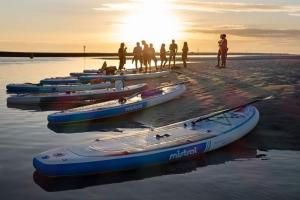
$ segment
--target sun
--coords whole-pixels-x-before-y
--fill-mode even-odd
[[[145,40],[149,43],[152,43],[157,46],[163,43],[167,43],[174,39],[179,39],[181,27],[180,26],[180,22],[172,11],[172,5],[170,1],[162,0],[139,0],[132,7],[128,15],[124,17],[124,21],[120,27],[120,40],[130,45],[134,45],[138,41]]]

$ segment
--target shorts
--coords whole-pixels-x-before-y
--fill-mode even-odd
[[[166,55],[161,55],[160,58],[162,60],[167,60],[167,59]]]
[[[173,59],[171,58],[175,59],[176,55],[175,53],[170,53],[170,59]]]

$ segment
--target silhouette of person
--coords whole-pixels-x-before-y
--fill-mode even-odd
[[[125,69],[124,68],[125,63],[126,65],[126,57],[127,51],[126,53],[127,48],[126,48],[124,43],[122,43],[121,42],[120,47],[118,51],[119,63],[119,70]]]
[[[101,69],[99,69],[99,71],[104,70],[107,68],[107,62],[105,60],[104,63],[102,65]]]
[[[143,59],[143,63],[145,67],[145,72],[148,72],[149,54],[149,47],[145,40],[143,40],[142,43],[143,47],[142,54]]]
[[[160,52],[160,57],[161,63],[161,67],[160,67],[162,71],[162,68],[165,68],[165,66],[168,60],[166,54],[165,44],[164,43],[161,45]]]
[[[135,63],[136,70],[138,68],[137,66],[138,64],[138,60],[140,63],[140,69],[142,69],[143,58],[142,51],[143,51],[141,46],[140,45],[139,41],[138,43],[137,41],[136,46],[133,51],[133,59],[132,59]]]
[[[171,68],[171,60],[173,60],[173,68],[175,65],[176,56],[178,49],[178,45],[176,44],[174,39],[173,38],[172,42],[169,47],[170,52],[169,59],[169,68]]]
[[[151,70],[151,61],[153,60],[155,64],[156,70],[158,70],[157,65],[157,59],[155,55],[155,50],[152,43],[150,43],[149,54],[149,60],[150,72]]]
[[[222,40],[222,35],[224,34],[220,34],[220,40],[218,42],[218,52],[217,57],[218,65],[217,63],[216,67],[220,67],[221,52]]]
[[[227,58],[228,46],[227,47],[228,43],[226,38],[226,34],[222,34],[221,50],[221,59],[222,61],[221,66],[222,68],[226,68],[226,62]]]
[[[184,42],[184,44],[182,50],[182,57],[183,65],[186,69],[187,65],[188,64],[186,64],[188,52],[189,50],[187,42]]]

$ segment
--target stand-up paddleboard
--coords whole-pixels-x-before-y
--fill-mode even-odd
[[[93,74],[97,73],[96,74],[102,71],[99,69],[87,69],[82,71],[84,72],[82,73],[95,73]]]
[[[83,70],[83,73],[92,73],[97,74],[102,73],[102,70],[100,69],[86,69],[88,70]],[[135,69],[125,69],[124,72],[127,73],[135,73],[138,71]]]
[[[87,76],[101,75],[105,75],[106,74],[101,71],[103,70],[85,70],[82,72],[72,72],[71,71],[70,76],[74,77]],[[137,70],[135,69],[127,69],[123,71],[122,72],[122,73],[127,74],[133,74],[137,72]]]
[[[47,78],[40,81],[40,84],[49,85],[65,84],[80,83],[79,79],[75,77],[56,77],[54,78]]]
[[[86,100],[102,101],[106,101],[128,96],[136,93],[142,91],[147,88],[147,84],[136,84],[138,85],[133,85],[125,87],[122,89],[111,88],[95,90],[81,91],[68,91],[64,93],[55,93],[33,94],[24,94],[12,96],[7,98],[7,103],[10,104],[37,104],[60,103],[74,103]]]
[[[179,85],[168,86],[160,88],[160,89],[144,91],[139,94],[127,99],[123,99],[96,104],[89,106],[85,106],[59,112],[48,115],[48,121],[51,123],[69,123],[80,122],[98,119],[112,117],[121,115],[145,109],[156,105],[161,104],[176,98],[180,96],[186,89],[185,84],[177,84]]]
[[[71,72],[70,75],[72,77],[89,76],[92,75],[97,75],[102,73],[98,72],[100,73],[91,73],[77,72]]]
[[[144,73],[129,74],[119,75],[99,75],[81,76],[80,75],[79,80],[84,82],[96,79],[109,80],[119,80],[117,79],[132,80],[145,79],[152,78],[156,78],[168,75],[169,73],[169,71],[162,71],[162,72]]]
[[[130,133],[108,138],[98,138],[88,144],[68,146],[47,151],[36,156],[33,160],[33,164],[37,171],[42,174],[48,176],[71,176],[119,171],[138,168],[181,160],[196,156],[222,147],[235,141],[247,134],[256,126],[259,120],[259,112],[254,106],[246,104],[247,106],[223,111],[216,114],[215,113],[198,119],[192,119],[162,127],[141,132]]]
[[[45,85],[28,83],[20,84],[9,84],[6,86],[7,90],[7,92],[12,93],[51,93],[56,92],[75,91],[90,90],[101,89],[109,87],[111,87],[111,82],[102,82],[104,83],[90,84],[80,84],[82,83],[77,84],[57,85]]]

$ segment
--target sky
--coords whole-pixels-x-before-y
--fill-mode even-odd
[[[300,53],[300,0],[229,0],[223,1],[215,0],[97,0],[0,0],[0,51],[33,51],[56,52],[82,52],[85,45],[87,52],[116,52],[120,42],[125,42],[130,52],[136,42],[142,40],[153,43],[158,52],[161,43],[169,44],[172,39],[176,40],[181,48],[184,41],[188,42],[190,51],[199,52],[215,52],[217,48],[217,42],[221,33],[226,33],[228,38],[229,51],[234,52]]]

